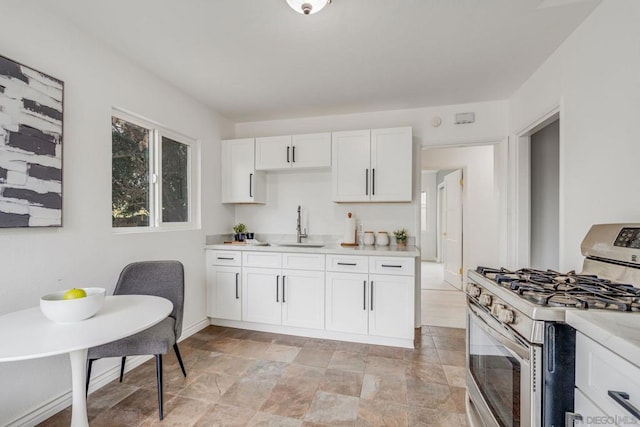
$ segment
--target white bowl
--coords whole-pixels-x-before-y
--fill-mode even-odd
[[[106,291],[104,288],[94,287],[83,288],[87,294],[85,298],[80,298],[64,300],[63,296],[66,291],[60,291],[43,296],[40,300],[40,308],[45,317],[57,323],[67,323],[80,321],[90,318],[98,312],[104,303]]]

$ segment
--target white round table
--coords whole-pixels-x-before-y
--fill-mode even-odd
[[[72,427],[88,427],[85,390],[86,375],[85,371],[87,352],[89,348],[132,335],[158,323],[167,317],[173,309],[173,304],[167,299],[154,296],[132,295],[106,296],[104,305],[96,315],[89,319],[73,323],[55,323],[46,318],[37,307],[19,311],[0,316],[0,362],[26,360],[68,353],[70,357],[72,380]]]

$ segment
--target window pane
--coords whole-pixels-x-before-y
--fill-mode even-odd
[[[188,151],[189,147],[185,144],[172,140],[166,137],[162,137],[162,221],[166,223],[169,222],[189,222],[188,156]]]
[[[150,194],[149,181],[149,152],[150,130],[112,116],[112,227],[134,227],[149,226],[149,198]]]

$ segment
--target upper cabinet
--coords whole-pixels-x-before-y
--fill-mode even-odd
[[[412,146],[412,129],[408,127],[356,131],[336,132],[332,134],[332,173],[333,201],[340,202],[410,202],[412,198],[412,169],[413,165]]]
[[[264,173],[255,170],[255,147],[253,138],[245,138],[247,139],[224,140],[221,143],[221,189],[222,203],[265,203],[266,199],[266,189]]]
[[[255,143],[256,154],[255,161],[255,166],[256,170],[279,170],[301,168],[322,168],[331,166],[331,133],[319,133],[317,134],[311,134],[287,136],[265,137],[256,138]]]

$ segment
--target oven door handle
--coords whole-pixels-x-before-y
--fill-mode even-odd
[[[489,335],[497,340],[515,357],[521,361],[526,361],[527,363],[530,359],[530,353],[528,348],[518,342],[515,336],[509,338],[498,332],[485,320],[481,314],[474,310],[472,306],[469,306],[469,314],[480,321],[482,322],[477,324],[480,328]]]

